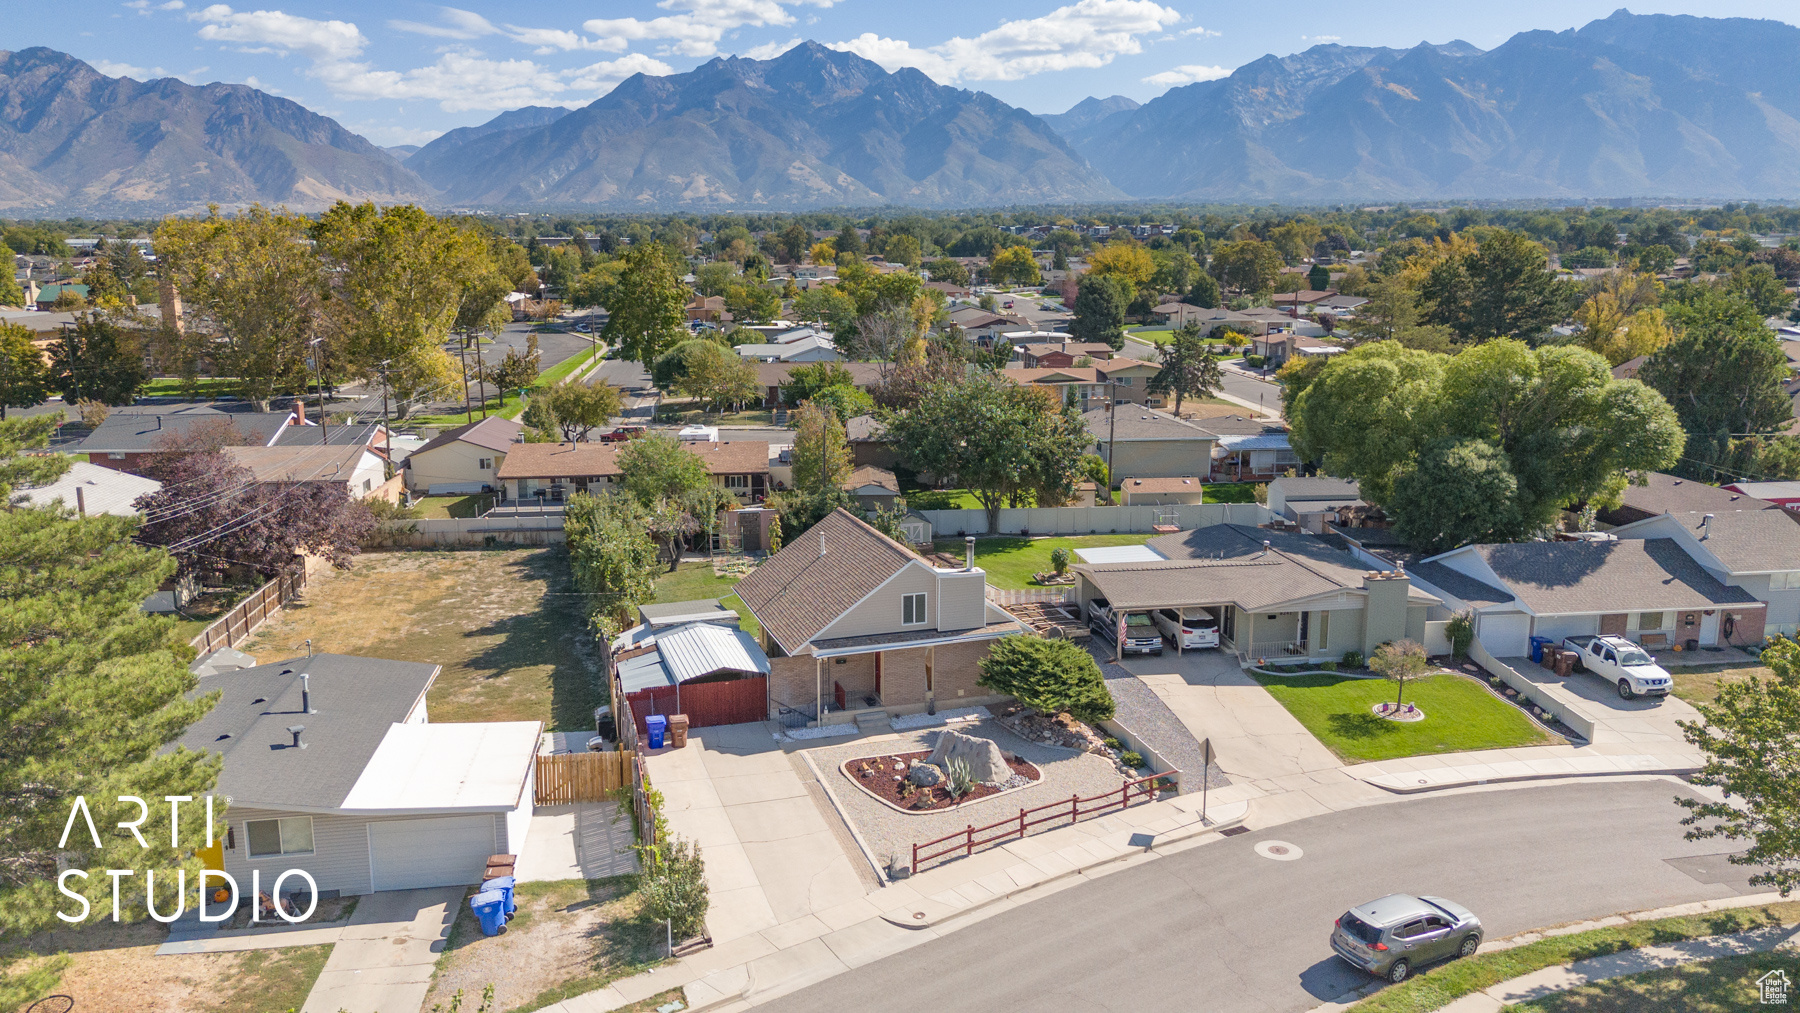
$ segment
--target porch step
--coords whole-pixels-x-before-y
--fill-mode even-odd
[[[855,715],[855,722],[860,732],[883,726],[891,728],[889,715],[883,710],[863,711]]]

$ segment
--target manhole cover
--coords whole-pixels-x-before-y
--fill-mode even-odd
[[[1254,851],[1263,857],[1278,861],[1292,861],[1301,858],[1305,852],[1298,846],[1284,841],[1273,840],[1260,842],[1255,846]]]

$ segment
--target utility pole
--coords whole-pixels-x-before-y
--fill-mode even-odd
[[[313,349],[313,362],[318,396],[319,410],[319,425],[321,429],[322,445],[329,446],[328,421],[326,414],[324,390],[322,376],[323,338],[313,338],[309,343]]]
[[[478,336],[475,340],[475,348],[477,359],[477,369],[476,373],[478,388],[483,409],[484,421],[488,416],[488,409],[485,391],[485,377],[482,356],[482,352]]]
[[[1108,393],[1106,401],[1109,420],[1109,435],[1107,461],[1107,482],[1106,497],[1111,503],[1114,480],[1114,462],[1116,454],[1116,421],[1117,403],[1113,388],[1115,383],[1109,378],[1107,386]]]
[[[464,391],[465,409],[467,422],[473,423],[472,408],[469,395],[466,360],[467,338],[466,334],[459,337],[459,360],[462,370],[461,381]]]
[[[385,445],[386,465],[386,478],[392,479],[394,470],[391,442],[391,426],[389,422],[389,379],[388,374],[391,360],[382,360],[378,365],[383,387],[383,424]]]

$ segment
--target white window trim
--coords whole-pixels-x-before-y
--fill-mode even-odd
[[[928,592],[911,592],[902,595],[902,611],[901,626],[923,626],[929,624]],[[917,617],[916,621],[910,622],[906,620],[907,606],[914,598],[918,599],[918,605],[912,610]]]
[[[244,821],[244,835],[245,855],[249,861],[260,861],[301,856],[316,855],[316,827],[313,823],[313,817],[309,815],[248,820]],[[309,827],[309,836],[314,844],[310,850],[292,852],[282,851],[259,855],[251,854],[250,823],[271,822],[277,823],[278,841],[280,837],[280,823],[285,820],[306,820]]]

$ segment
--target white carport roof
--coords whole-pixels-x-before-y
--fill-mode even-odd
[[[1141,545],[1134,545],[1079,548],[1074,551],[1080,562],[1092,564],[1144,562],[1162,561],[1164,557],[1147,546]]]
[[[392,812],[510,810],[517,806],[539,746],[543,725],[538,721],[392,724],[342,804],[340,809]]]

